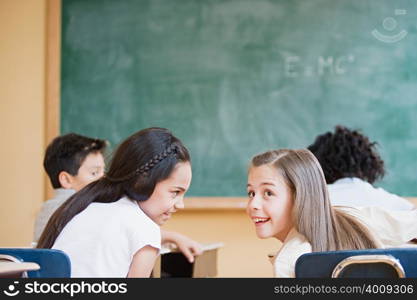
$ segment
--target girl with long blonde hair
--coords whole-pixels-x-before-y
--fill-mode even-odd
[[[263,238],[273,237],[279,239],[283,244],[274,259],[274,269],[276,277],[294,277],[294,269],[297,258],[305,253],[311,252],[350,249],[360,249],[377,248],[403,244],[417,236],[417,211],[407,212],[399,212],[395,215],[388,215],[388,212],[377,208],[364,208],[332,207],[330,203],[325,179],[319,163],[312,153],[305,149],[296,150],[282,149],[265,152],[254,157],[249,168],[247,189],[249,200],[247,207],[247,213],[254,223],[258,237]],[[388,222],[381,235],[377,227]],[[367,221],[370,217],[377,218],[374,224]],[[394,230],[390,223],[396,222]],[[407,224],[414,220],[413,225]]]

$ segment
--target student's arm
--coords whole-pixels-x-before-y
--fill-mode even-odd
[[[127,277],[150,277],[152,271],[157,258],[159,254],[159,250],[149,245],[142,248],[136,252],[133,258]]]
[[[173,232],[164,230],[161,230],[161,239],[163,244],[168,242],[176,244],[178,248],[188,260],[190,263],[194,262],[194,256],[202,255],[202,245],[188,237],[177,232]]]

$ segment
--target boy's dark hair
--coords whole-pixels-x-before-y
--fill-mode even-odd
[[[341,178],[350,177],[356,177],[366,181],[372,184],[378,179],[382,179],[385,174],[384,163],[375,148],[376,142],[372,142],[357,130],[351,130],[343,126],[339,125],[335,127],[335,132],[328,132],[318,136],[313,144],[307,147],[318,159],[322,167],[327,183],[330,184]]]
[[[105,140],[91,138],[73,133],[69,133],[64,135],[56,137],[47,147],[43,164],[54,189],[62,187],[59,181],[59,176],[60,172],[65,171],[74,176],[76,176],[81,165],[89,154],[98,152],[103,153],[107,145]]]

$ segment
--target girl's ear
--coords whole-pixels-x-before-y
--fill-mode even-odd
[[[61,171],[58,176],[59,181],[62,187],[62,188],[67,189],[72,189],[73,187],[73,176],[67,172],[65,171]]]

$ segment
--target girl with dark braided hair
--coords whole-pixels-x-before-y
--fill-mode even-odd
[[[377,143],[370,141],[368,137],[364,135],[358,130],[352,130],[343,126],[338,125],[333,132],[328,132],[318,136],[313,144],[307,148],[316,156],[319,161],[323,170],[328,187],[331,202],[333,205],[346,206],[365,206],[370,207],[377,206],[392,210],[411,210],[416,207],[410,202],[394,194],[388,192],[381,188],[375,188],[373,185],[377,180],[382,179],[385,174],[384,163],[376,148]]]
[[[165,128],[148,128],[135,133],[120,144],[113,157],[108,171],[102,178],[89,184],[66,201],[51,217],[38,242],[37,248],[50,248],[63,250],[71,259],[72,277],[149,277],[161,246],[161,234],[159,226],[166,222],[175,211],[184,207],[183,198],[190,185],[192,176],[189,152],[179,139],[174,136]]]

